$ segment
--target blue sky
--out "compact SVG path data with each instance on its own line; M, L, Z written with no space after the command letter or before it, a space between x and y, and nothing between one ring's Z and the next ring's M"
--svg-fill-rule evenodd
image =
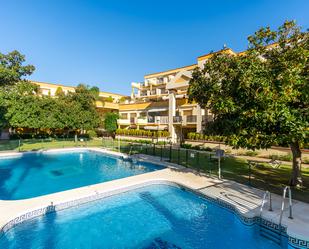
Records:
M196 63L196 57L214 50L220 50L225 43L236 51L244 50L247 45L246 37L262 26L278 27L285 19L295 20L305 28L309 28L309 0L259 0L254 1L242 0L209 1L205 0L186 1L150 0L106 1L52 0L48 1L20 0L1 0L1 17L0 28L1 32L0 47L0 52L5 53L15 49L25 54L28 62L36 66L36 70L30 79L68 85L75 85L82 83L99 86L101 90L126 94L130 94L130 82L135 81L142 81L145 74L166 70Z

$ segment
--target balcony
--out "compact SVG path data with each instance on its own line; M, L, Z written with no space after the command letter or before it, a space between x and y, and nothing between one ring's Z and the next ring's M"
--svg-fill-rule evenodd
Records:
M187 124L188 123L196 123L197 121L197 116L195 115L187 115L189 116L185 116Z
M137 120L137 124L140 125L145 125L149 122L146 121L148 121L147 118L148 117L138 117Z
M148 116L148 123L155 124L168 124L168 116Z
M155 117L153 116L148 116L148 123L155 123Z
M173 123L181 123L182 121L182 116L174 116L173 119Z
M126 125L130 124L130 120L128 119L118 119L117 121L119 125Z
M157 123L162 124L168 124L169 123L168 120L168 116L159 116L155 118L157 118L156 122L157 120Z

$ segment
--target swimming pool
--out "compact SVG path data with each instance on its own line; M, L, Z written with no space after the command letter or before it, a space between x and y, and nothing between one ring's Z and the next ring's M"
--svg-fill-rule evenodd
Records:
M34 197L71 189L89 185L108 181L162 169L164 167L153 164L144 162L134 163L124 160L119 157L107 155L100 152L84 150L77 151L25 153L17 156L5 158L0 158L0 199L5 200L14 200Z
M238 217L229 210L223 208L189 191L184 190L177 187L160 184L161 185L152 185L102 199L75 207L52 213L22 223L7 231L0 239L0 248L15 249L33 248L31 249L44 248L65 249L74 248L141 248L145 249L210 248L215 248L278 249L283 247L261 236L257 225L248 226L243 224Z

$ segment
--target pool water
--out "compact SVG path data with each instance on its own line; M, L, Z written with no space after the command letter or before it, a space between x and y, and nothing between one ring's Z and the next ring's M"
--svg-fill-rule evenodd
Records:
M125 161L117 157L111 156L98 152L84 150L84 151L30 153L26 153L19 156L4 158L0 158L0 199L5 200L14 200L34 197L89 185L108 181L162 169L164 167L142 162L134 163Z
M232 212L194 194L176 187L165 185L152 185L128 192L113 196L72 208L53 213L21 223L3 235L0 239L0 248L15 249L29 248L33 249L44 248L56 249L85 248L109 248L178 249L197 249L201 248L216 249L234 248L241 249L277 249L281 247L270 240L260 236L257 225L249 226L243 224Z

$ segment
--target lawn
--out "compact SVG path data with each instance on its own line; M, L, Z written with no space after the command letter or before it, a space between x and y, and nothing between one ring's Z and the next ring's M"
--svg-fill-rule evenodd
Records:
M107 139L92 139L88 141L81 141L75 142L74 139L31 139L27 140L22 140L19 147L19 140L0 141L0 150L30 151L34 151L42 149L74 147L102 147L114 150L119 150L120 144L120 151L126 153L140 153L157 156L161 158L196 170L212 176L218 177L218 161L211 158L214 153L203 151L188 150L176 148L172 148L169 146L161 146L149 144L134 144L128 141L122 141ZM261 189L270 191L281 195L283 187L288 184L291 173L291 165L282 165L277 169L273 168L267 164L263 164L258 167L253 167L250 172L247 160L233 157L223 158L221 162L222 178L232 180ZM309 168L303 168L302 174L304 187L300 189L293 188L292 192L293 198L304 201L309 203Z

